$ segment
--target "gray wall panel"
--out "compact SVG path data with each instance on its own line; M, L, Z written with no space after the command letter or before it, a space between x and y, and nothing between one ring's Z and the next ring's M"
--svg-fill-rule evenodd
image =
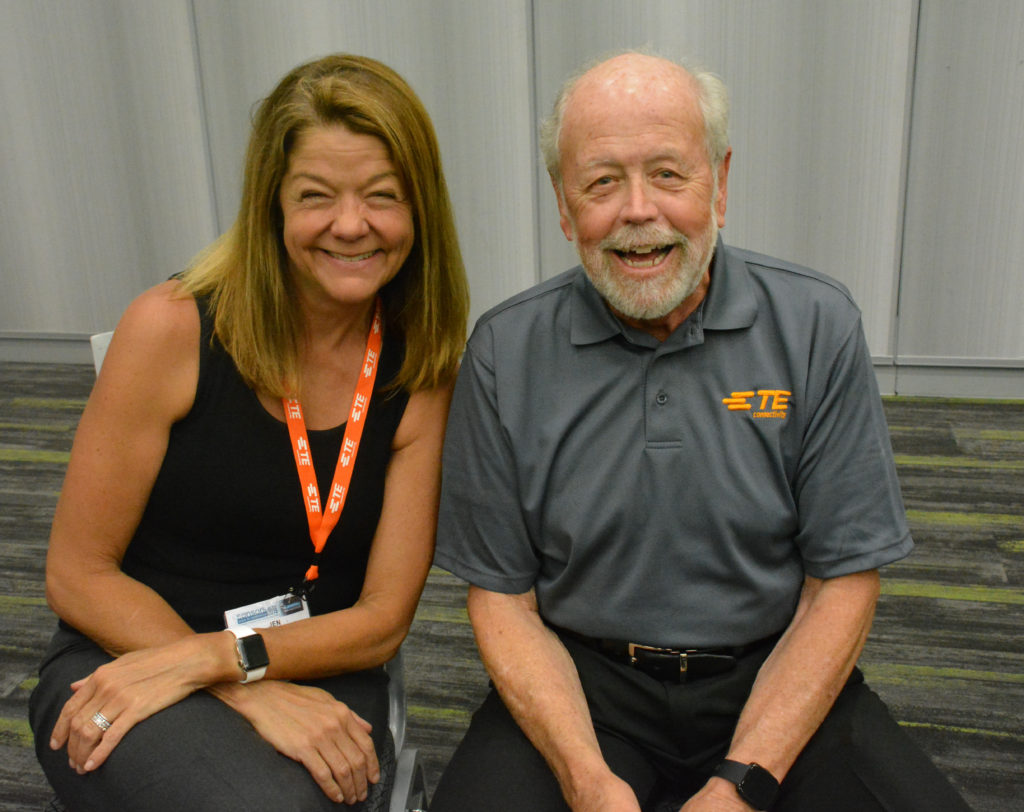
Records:
M199 108L189 5L183 0L153 4L106 2L82 3L8 1L0 9L0 103L6 114L0 118L0 184L4 211L0 220L0 263L4 287L0 302L0 331L87 332L109 329L132 296L181 268L198 248L213 236L208 180Z
M1024 275L1019 268L1024 251L1024 6L1017 0L994 0L978 5L945 0L926 0L922 7L908 181L907 217L900 308L899 355L948 359L1016 359L1024 367Z

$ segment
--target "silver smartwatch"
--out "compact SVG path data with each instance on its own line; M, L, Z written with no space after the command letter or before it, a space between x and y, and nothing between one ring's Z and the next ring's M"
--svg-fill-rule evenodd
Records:
M238 663L244 675L240 682L245 683L253 682L263 678L269 664L269 659L263 639L252 627L228 627L228 630L236 637L236 648L238 659Z

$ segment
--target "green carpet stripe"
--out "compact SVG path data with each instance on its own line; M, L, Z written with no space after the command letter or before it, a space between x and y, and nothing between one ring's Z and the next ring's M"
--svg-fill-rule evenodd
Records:
M1010 514L978 513L932 511L915 509L907 511L907 517L912 522L932 526L944 526L958 528L1010 527L1019 527L1024 528L1024 515Z
M983 469L997 471L1009 470L1008 471L1024 470L1024 460L989 460L970 457L924 456L897 454L895 460L897 466L914 467L976 469Z
M32 661L36 661L40 660L42 655L38 644L29 643L23 644L12 644L6 643L0 645L0 659L9 662L27 657ZM54 618L54 628L56 625L56 618ZM45 637L49 638L48 633Z
M986 737L1018 742L1024 742L1024 735L1016 734L1003 731L995 731L977 728L973 728L932 723L900 721L899 724L904 727L934 730L949 733L956 733Z
M431 706L409 705L406 710L409 717L424 721L445 721L464 726L468 724L472 715L471 711L448 708L443 708Z
M1024 442L1024 430L992 429L964 429L958 428L953 430L954 436L958 438L973 439L978 439L990 441L1007 442Z
M12 399L5 404L10 408L28 409L82 411L86 403L86 399L39 398L22 397Z
M888 596L915 597L1013 605L1024 605L1024 590L1017 588L1008 588L985 586L955 586L887 579L883 578L881 585L881 593Z
M459 585L466 585L465 581L457 576L437 566L432 566L429 572L429 579L433 581L444 582Z
M0 496L7 500L9 504L14 504L16 499L20 504L24 499L37 500L47 499L50 505L54 504L58 499L60 495L60 491L47 488L34 489L20 488L6 488L0 485Z
M900 434L944 434L949 430L945 428L939 429L930 425L923 426L888 423L888 430L891 435Z
M911 682L917 683L922 680L951 679L1018 684L1024 684L1024 674L1015 672L987 671L959 668L885 663L867 663L860 666L870 682L885 682L896 684Z
M32 747L34 742L33 735L27 720L23 719L18 719L0 718L0 742L12 741L21 746Z
M45 607L47 604L45 597L30 597L22 596L0 595L0 614L9 614L21 611L26 607Z
M998 547L1002 550L1009 553L1024 553L1024 540L1014 540L1010 541L998 542Z
M955 427L950 429L940 429L933 426L917 426L892 424L888 427L891 435L936 435L945 436L951 433L956 439L992 441L993 442L1024 442L1024 430L996 429L979 429Z
M7 431L33 432L59 434L65 434L75 430L76 424L69 423L63 424L14 423L10 422L0 422L0 430Z
M415 615L415 621L432 622L441 622L465 624L469 623L468 615L465 608L455 607L434 606L421 604Z
M69 452L46 450L18 449L8 449L0 448L0 462L55 464L67 464L70 456Z

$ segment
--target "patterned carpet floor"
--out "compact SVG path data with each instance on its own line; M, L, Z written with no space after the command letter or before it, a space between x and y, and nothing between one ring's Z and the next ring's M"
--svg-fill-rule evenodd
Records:
M978 812L1024 811L1024 570L1024 403L887 398L886 410L916 547L910 558L884 569L878 615L861 663L871 685ZM41 812L52 795L35 761L25 708L38 661L55 621L45 602L43 581L46 540L76 424L93 381L91 366L0 364L0 810ZM405 650L409 703L409 739L419 750L432 789L487 687L464 609L465 585L441 570L432 571Z

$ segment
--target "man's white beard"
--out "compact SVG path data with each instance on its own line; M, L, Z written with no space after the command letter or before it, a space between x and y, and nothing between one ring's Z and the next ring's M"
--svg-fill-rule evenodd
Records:
M629 318L645 321L661 318L674 310L697 289L709 265L716 244L718 227L713 208L708 226L698 240L692 241L674 228L651 224L640 226L626 226L603 240L596 248L585 250L576 242L577 252L590 281L613 310ZM634 279L620 272L610 254L612 250L627 251L641 247L676 245L676 254L658 276L640 280Z

